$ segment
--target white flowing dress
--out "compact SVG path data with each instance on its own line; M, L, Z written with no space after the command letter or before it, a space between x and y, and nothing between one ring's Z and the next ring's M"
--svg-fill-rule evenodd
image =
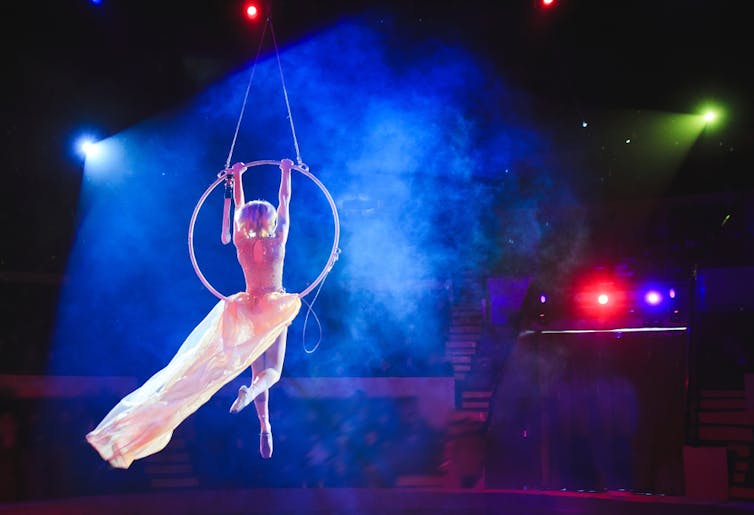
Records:
M156 373L143 385L125 397L113 408L96 428L86 435L86 439L98 452L102 458L117 468L128 468L134 460L146 457L161 450L168 444L175 428L184 420L212 397L218 390L245 370L271 346L279 335L290 325L300 309L301 300L298 294L283 293L281 285L268 283L261 291L256 280L261 275L245 273L251 270L250 261L257 261L257 268L268 268L273 274L261 274L276 283L281 283L284 248L275 244L275 238L269 238L258 247L258 259L254 259L256 239L237 244L239 259L246 276L247 290L220 301L191 333L166 367Z

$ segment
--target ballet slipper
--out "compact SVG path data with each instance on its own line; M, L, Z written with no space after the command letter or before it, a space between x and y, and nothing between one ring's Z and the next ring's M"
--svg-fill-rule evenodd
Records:
M267 459L271 458L273 451L273 441L272 432L260 432L260 453L263 458Z
M230 408L230 413L238 413L249 404L248 395L248 388L243 384L239 389L237 399L235 400Z

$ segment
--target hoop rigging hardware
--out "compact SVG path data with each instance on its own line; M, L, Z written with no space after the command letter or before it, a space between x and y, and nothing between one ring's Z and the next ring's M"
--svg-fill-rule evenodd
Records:
M314 182L324 194L330 205L333 217L334 227L334 236L330 256L325 266L315 280L299 294L300 298L306 296L321 282L333 267L339 256L339 247L340 225L337 207L333 198L322 182L311 173L305 164L299 165L294 164L291 168L301 173ZM192 264L197 275L204 286L214 295L220 299L228 301L230 299L219 292L211 285L202 272L196 259L193 242L195 224L198 215L207 197L219 184L227 179L227 169L219 173L217 178L203 193L195 207L189 224L188 239L189 252ZM243 164L249 168L264 165L275 165L280 166L281 161L271 160L259 160Z

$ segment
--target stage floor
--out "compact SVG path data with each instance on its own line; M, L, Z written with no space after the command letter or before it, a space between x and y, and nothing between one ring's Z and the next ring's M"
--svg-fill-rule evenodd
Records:
M382 489L313 488L309 489L266 489L197 491L191 490L117 496L103 496L9 504L0 504L0 513L60 515L73 514L140 514L167 513L171 515L188 514L243 514L247 513L334 514L376 514L395 513L418 514L499 514L522 515L569 514L598 515L729 515L754 513L754 503L734 502L706 502L677 497L632 494L619 492L592 493L496 490Z

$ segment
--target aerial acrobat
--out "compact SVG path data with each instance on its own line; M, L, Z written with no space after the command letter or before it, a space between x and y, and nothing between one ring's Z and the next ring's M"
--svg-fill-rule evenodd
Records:
M336 208L327 190L304 166L285 159L279 162L281 173L278 209L261 200L245 202L241 176L252 165L278 163L270 161L237 164L221 173L220 180L230 181L233 186L235 209L233 228L233 240L246 283L246 290L227 297L216 292L197 269L200 279L221 299L184 342L170 362L136 390L124 397L86 437L102 458L117 468L128 468L134 460L159 452L168 444L175 428L223 387L250 366L253 373L252 385L241 387L229 411L236 413L253 402L260 422L260 453L265 459L272 456L273 447L268 405L268 391L280 378L284 359L288 327L299 312L302 298L321 282L337 258L339 225ZM300 293L285 293L282 284L283 263L290 219L291 169L301 171L318 185L330 201L335 223L335 236L329 261L316 280ZM194 220L202 199L192 219L191 234ZM192 262L197 266L191 245Z
M268 16L265 28L269 25L278 58L282 86L298 164L289 159L230 164L254 72L253 68L225 168L197 203L189 227L189 249L193 266L200 280L220 300L205 318L188 336L170 362L137 389L124 397L86 437L102 458L117 468L128 468L134 460L159 452L168 444L174 429L225 385L250 366L254 375L250 386L241 386L230 411L235 414L253 402L260 422L260 454L265 458L272 457L273 445L268 405L268 391L280 378L284 360L288 328L300 310L302 298L322 282L338 258L339 223L336 205L326 188L309 170L301 158L271 20ZM329 260L317 278L300 293L286 293L282 283L284 258L290 220L291 170L297 170L314 182L325 195L332 210L335 232ZM200 271L193 250L193 230L198 212L208 195L222 181L226 186L226 209L231 195L235 205L232 238L246 284L245 290L227 297L215 290ZM281 171L278 208L266 201L245 202L242 175L249 169L261 165L278 165ZM223 230L223 244L231 240L226 233L227 209Z
M260 454L268 459L272 453L272 437L269 419L267 390L279 380L284 358L287 328L300 310L301 301L298 294L284 293L282 286L282 272L289 222L290 180L292 161L284 159L281 163L281 178L278 209L265 201L244 202L241 176L247 167L242 163L235 164L229 172L234 183L235 210L233 236L238 258L246 280L246 290L219 302L187 338L167 366L155 374L142 386L122 399L86 438L105 460L117 468L128 468L132 461L158 452L167 445L175 428L223 386L251 365L255 377L250 387L242 387L230 411L235 413L253 401L260 420Z

